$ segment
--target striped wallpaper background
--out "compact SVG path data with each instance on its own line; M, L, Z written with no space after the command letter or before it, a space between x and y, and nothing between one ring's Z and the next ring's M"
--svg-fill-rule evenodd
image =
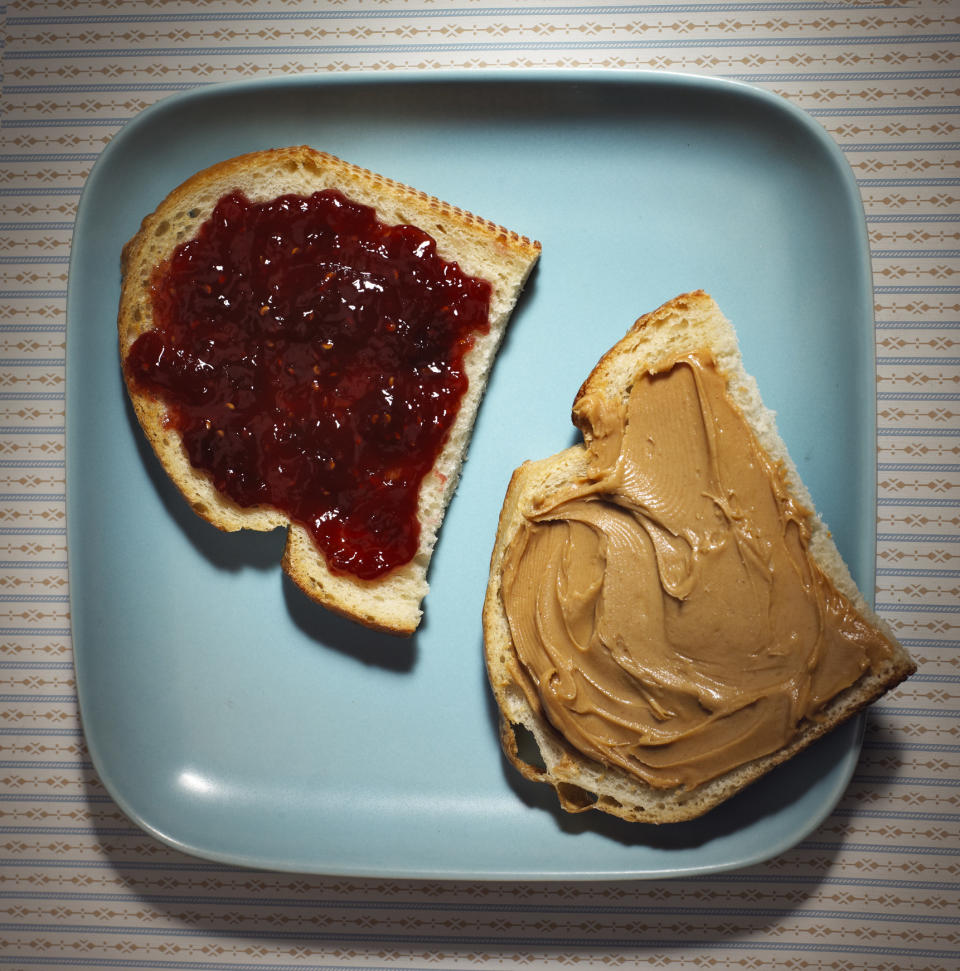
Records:
M849 969L960 968L960 172L960 8L955 0L904 2L492 3L481 0L333 0L327 3L260 0L221 3L23 0L0 7L3 26L0 208L0 965L23 968L302 968L599 967ZM875 283L878 428L877 605L918 660L919 674L872 710L860 766L840 806L808 840L764 865L707 879L581 885L437 883L326 878L245 871L183 857L135 829L106 795L86 754L75 703L66 564L64 454L65 295L73 219L81 187L100 151L126 122L163 95L211 82L303 72L506 68L669 70L739 79L774 92L810 112L842 147L858 180L867 214Z

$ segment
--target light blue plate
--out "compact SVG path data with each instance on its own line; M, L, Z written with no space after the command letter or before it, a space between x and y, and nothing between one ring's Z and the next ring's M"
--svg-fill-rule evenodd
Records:
M242 865L325 874L468 878L628 878L702 873L747 865L776 855L802 838L830 812L850 779L858 754L863 719L857 719L700 821L670 826L629 825L597 813L570 817L558 810L551 789L523 782L502 760L482 662L481 607L498 513L510 473L522 460L550 455L575 440L568 409L583 378L637 316L688 289L709 290L738 328L747 367L780 417L781 431L861 587L873 589L875 500L875 387L869 254L858 188L842 155L822 129L782 99L739 84L682 76L637 73L301 77L208 87L171 97L136 117L105 149L86 184L76 224L68 300L68 523L74 645L82 716L95 769L121 808L143 828L188 853ZM543 259L515 315L483 404L460 486L439 537L422 631L410 642L376 634L333 617L294 589L279 570L282 535L223 535L195 518L167 480L140 433L123 391L115 335L121 246L169 190L200 168L245 151L304 142L418 187L542 241Z

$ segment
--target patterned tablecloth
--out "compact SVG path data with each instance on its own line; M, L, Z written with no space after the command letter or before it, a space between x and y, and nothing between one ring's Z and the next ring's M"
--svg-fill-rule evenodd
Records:
M155 0L22 0L6 4L3 58L0 291L0 741L0 965L24 968L385 968L569 966L838 969L960 968L960 372L960 8L955 0L904 3L777 0L494 4L491 0L247 0L210 4ZM616 883L473 883L315 877L237 869L182 856L141 832L112 804L90 763L78 717L71 650L65 519L64 429L65 305L72 225L81 188L101 150L131 117L165 95L215 81L296 73L541 67L665 70L745 80L809 111L845 151L865 201L874 272L878 411L877 607L916 656L920 672L871 711L862 757L849 790L830 817L802 843L762 865L701 879Z

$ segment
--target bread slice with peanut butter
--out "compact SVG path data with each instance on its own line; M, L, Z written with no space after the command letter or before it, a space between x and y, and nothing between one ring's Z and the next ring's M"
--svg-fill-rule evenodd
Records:
M555 456L523 464L511 478L500 517L483 614L487 672L500 713L502 748L523 776L553 785L565 810L598 809L629 820L657 823L690 819L705 813L869 704L916 670L912 659L862 597L802 482L753 379L745 373L734 329L707 293L686 293L643 317L598 363L576 396L572 416L585 441ZM523 748L532 738L536 754Z
M193 509L220 530L287 528L283 568L310 597L334 611L374 629L409 636L420 622L430 560L444 513L453 494L490 369L519 294L540 253L539 243L424 193L320 151L302 146L251 153L213 165L188 179L165 198L123 250L121 299L118 318L119 345L127 388L137 416L162 465ZM137 341L156 330L157 273L207 232L224 199L240 200L229 210L246 212L289 197L305 201L318 193L336 193L339 207L361 215L371 209L384 238L367 243L343 230L335 244L363 249L370 261L392 248L405 233L413 237L404 269L391 271L388 257L380 262L384 272L359 271L331 256L291 268L295 281L264 282L249 327L262 315L275 329L243 358L227 365L243 377L243 393L251 392L268 365L277 365L279 396L316 392L345 414L365 394L380 398L364 405L382 430L392 420L390 434L398 443L423 420L403 421L408 413L391 374L378 389L348 388L351 376L337 370L344 357L327 366L323 355L338 352L321 329L303 339L315 344L316 362L295 389L288 388L273 333L304 329L315 314L298 282L303 276L305 290L340 287L343 305L324 312L338 325L337 340L349 341L355 358L371 353L352 316L356 304L376 315L376 300L389 301L391 281L420 279L412 259L439 257L441 282L461 272L489 295L486 326L454 339L458 356L451 387L465 377L463 395L434 421L449 421L436 457L423 472L410 505L419 536L403 541L413 546L410 558L373 577L333 565L328 553L321 552L307 524L270 503L231 499L188 455L183 432L172 419L176 405L128 366ZM395 336L409 333L406 344L426 342L436 316L412 323L385 304L380 323ZM265 231L255 238L237 240L237 252L249 246L248 263L266 265L282 239ZM349 463L354 443L348 440L338 453L318 445L308 462L339 472ZM214 284L186 281L205 288L207 304L218 298L225 306L240 299L227 270ZM198 375L209 364L202 349L168 346L153 357L181 355ZM388 489L399 476L387 461L383 469L364 472L374 488ZM295 419L286 420L278 407L276 423L266 431L276 439L295 438ZM284 284L298 312L280 320L273 298ZM427 357L415 366L428 378L455 366ZM254 466L243 487L253 496L267 473ZM315 518L315 527L334 521L340 513L334 503ZM227 344L248 325L231 322L219 342ZM296 231L313 246L321 231L310 226ZM452 320L462 310L459 304L441 308ZM191 395L209 391L189 376ZM224 433L211 418L205 421L211 435ZM307 481L301 491L330 489ZM386 518L373 500L371 517ZM355 436L357 455L364 447L360 432ZM149 371L146 351L138 367ZM381 524L387 537L396 523ZM231 400L217 407L241 408ZM204 441L196 449L214 448ZM237 435L247 432L241 421Z

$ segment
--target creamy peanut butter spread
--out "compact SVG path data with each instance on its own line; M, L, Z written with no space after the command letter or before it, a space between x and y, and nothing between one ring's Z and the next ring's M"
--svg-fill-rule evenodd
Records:
M519 662L511 672L532 703L582 754L620 768L657 787L691 787L784 746L832 698L893 652L892 646L825 577L810 556L808 514L788 493L781 469L772 462L727 394L726 383L706 351L678 359L662 371L637 378L626 405L596 396L579 400L578 416L588 427L589 468L582 479L536 497L504 556L502 596Z

